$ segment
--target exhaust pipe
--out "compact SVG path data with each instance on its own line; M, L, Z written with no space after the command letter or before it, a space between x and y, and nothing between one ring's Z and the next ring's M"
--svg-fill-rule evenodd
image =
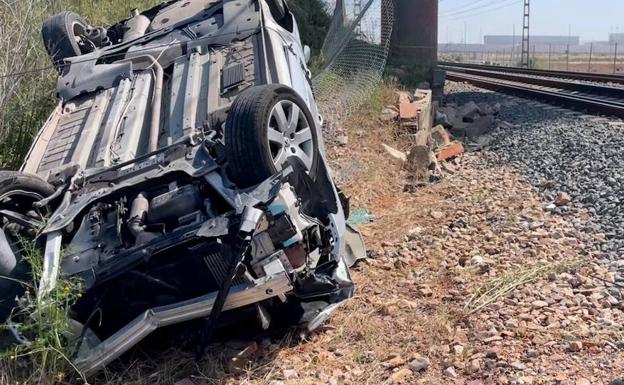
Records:
M145 222L148 212L149 208L149 202L144 193L140 193L132 202L130 213L130 217L128 223L128 228L131 234L138 240L139 236L145 233L146 229Z

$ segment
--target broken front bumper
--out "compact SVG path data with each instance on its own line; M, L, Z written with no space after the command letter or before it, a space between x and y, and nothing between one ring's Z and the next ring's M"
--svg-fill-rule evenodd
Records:
M109 338L95 346L82 349L83 353L75 359L74 364L81 372L87 376L91 375L127 351L158 328L209 316L211 312L218 293L214 292L207 295L183 302L148 310ZM284 272L270 277L265 277L251 284L240 285L233 287L225 303L223 310L230 310L246 306L276 297L285 298L286 293L290 292L293 288L290 280Z

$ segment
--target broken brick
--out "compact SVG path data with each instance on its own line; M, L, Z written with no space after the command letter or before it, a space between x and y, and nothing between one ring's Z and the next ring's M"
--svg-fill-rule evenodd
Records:
M452 142L437 152L436 155L438 161L445 161L456 157L463 154L465 152L463 144L459 142Z
M419 107L418 109L419 104L415 102L401 102L399 105L400 114L400 118L403 119L416 119L418 116Z

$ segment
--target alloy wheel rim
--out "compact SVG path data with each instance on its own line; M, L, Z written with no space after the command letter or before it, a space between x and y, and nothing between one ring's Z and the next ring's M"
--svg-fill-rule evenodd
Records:
M268 142L273 162L277 170L281 170L288 159L292 157L298 158L308 171L311 170L314 159L314 145L312 129L305 114L297 104L289 100L282 100L277 103L271 111L267 127L268 133Z

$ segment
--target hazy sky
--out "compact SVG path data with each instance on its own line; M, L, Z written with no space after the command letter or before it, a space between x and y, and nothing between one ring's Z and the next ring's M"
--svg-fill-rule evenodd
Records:
M571 25L571 34L580 36L582 41L607 41L609 32L624 32L624 0L531 0L531 35L567 35ZM523 0L440 0L439 40L441 43L454 42L458 43L464 41L464 30L466 30L467 43L482 43L482 35L502 34L512 35L514 23L517 36L522 34Z

